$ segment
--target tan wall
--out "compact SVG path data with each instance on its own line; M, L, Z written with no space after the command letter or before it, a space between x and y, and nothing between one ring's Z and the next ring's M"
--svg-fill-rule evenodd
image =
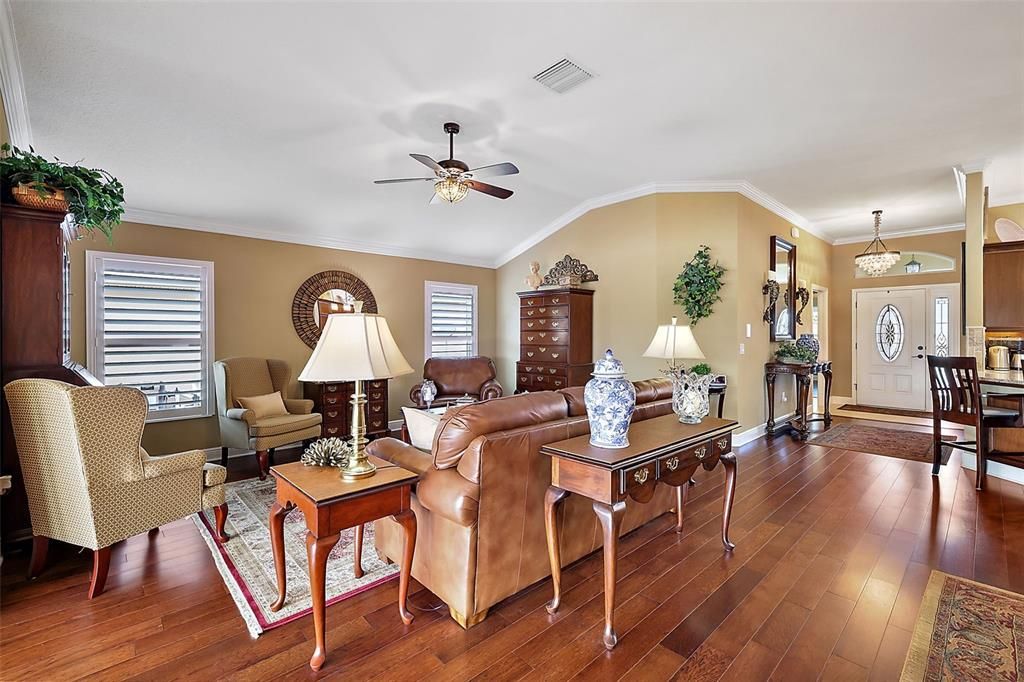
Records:
M986 243L997 243L1000 241L994 230L995 221L1000 218L1007 218L1024 227L1024 203L1019 203L1000 206L989 207L986 214Z
M740 288L737 331L737 343L743 343L746 351L739 358L739 371L736 380L730 379L733 389L729 394L730 400L737 400L742 423L752 426L767 420L766 393L764 386L764 363L772 359L777 344L770 342L770 329L762 318L767 299L760 293L770 265L770 236L779 236L797 245L797 283L810 288L812 284L830 288L831 245L805 231L796 238L791 237L792 224L745 197L739 196L739 238ZM775 415L779 416L795 410L795 381L791 378L777 380L775 394ZM803 324L797 328L797 334L810 332L811 309L809 304L802 316ZM745 325L751 324L751 338L745 338Z
M544 272L567 253L586 262L601 278L595 285L595 356L608 346L613 347L633 380L656 376L665 362L641 357L658 324L667 323L674 314L687 323L681 307L672 302L672 286L683 265L703 243L711 247L712 256L727 269L721 296L712 316L695 325L694 332L712 370L728 374L730 383L725 415L738 419L745 430L764 421L763 364L771 354L767 327L760 321L764 306L761 286L768 267L770 234L789 235L791 224L736 193L665 193L632 200L589 212L498 270L498 363L502 381L511 386L518 352L518 297L531 260L540 260ZM798 277L828 285L829 245L807 234L798 241ZM752 339L744 338L746 323L752 326ZM746 344L747 354L739 356L739 343Z
M868 242L833 246L832 253L832 286L830 290L830 304L832 320L830 326L834 381L833 394L837 396L852 397L852 290L859 288L890 287L952 283L960 281L961 259L961 245L965 237L964 231L956 231L902 238L886 239L886 245L901 252L918 250L941 254L954 259L955 265L953 272L925 273L914 275L890 276L875 278L856 278L853 258L867 247Z
M117 228L112 246L101 237L79 241L71 249L73 357L84 364L86 357L84 252L90 250L213 261L215 289L215 358L244 355L278 358L288 361L293 371L292 396L300 396L301 388L294 379L309 358L310 350L296 335L291 320L291 302L298 287L307 277L324 270L345 270L363 279L370 288L404 355L415 369L424 363L424 280L477 284L479 288L479 352L491 356L495 351L494 319L495 270L404 258L381 256L195 231L126 223ZM149 424L145 430L144 445L155 453L219 446L219 435L216 417ZM418 372L392 380L389 394L392 420L400 415L400 406L407 403L410 388L421 377Z

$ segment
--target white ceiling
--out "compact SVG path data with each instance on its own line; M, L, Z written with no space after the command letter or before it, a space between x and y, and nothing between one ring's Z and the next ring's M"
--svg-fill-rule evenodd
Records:
M747 182L805 220L796 221L833 240L869 233L872 208L885 209L884 231L898 232L963 222L952 165L988 159L992 205L1024 200L1024 3L766 3L643 4L631 3L449 4L31 2L13 0L11 6L26 102L10 101L10 75L3 90L14 115L26 112L37 151L109 169L124 182L132 216L152 222L494 266L586 201L650 183ZM475 193L461 204L428 206L430 183L374 186L372 179L423 175L410 152L447 157L441 124L448 119L462 123L455 156L474 166L513 160L522 174L492 181L517 192L506 202ZM530 77L566 54L599 75L565 96L548 91Z

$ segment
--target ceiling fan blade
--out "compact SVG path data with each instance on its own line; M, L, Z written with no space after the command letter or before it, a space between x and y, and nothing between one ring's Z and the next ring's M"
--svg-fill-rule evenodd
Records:
M420 154L410 154L411 157L426 166L437 172L443 171L443 168L434 160L428 156Z
M476 168L469 171L474 177L488 177L518 174L520 171L513 163L505 162Z
M501 199L506 199L513 195L513 191L507 189L473 180L468 180L464 182L472 189Z
M427 177L423 178L405 178L393 179L375 180L373 184L386 184L399 183L419 181L436 181L436 177Z
M444 203L438 194L435 192L431 194L431 198L428 203L428 205L434 205Z

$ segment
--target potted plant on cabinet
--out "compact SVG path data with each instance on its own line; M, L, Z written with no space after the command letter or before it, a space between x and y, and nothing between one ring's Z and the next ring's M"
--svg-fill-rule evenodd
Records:
M123 185L107 171L68 164L57 159L50 161L39 155L31 147L28 152L4 143L0 149L0 179L11 188L11 194L16 202L26 206L65 211L73 215L76 227L87 232L98 230L110 240L114 229L119 223L124 211L124 196Z
M790 364L803 364L816 362L816 354L810 349L791 342L782 342L775 352L776 357L779 362Z

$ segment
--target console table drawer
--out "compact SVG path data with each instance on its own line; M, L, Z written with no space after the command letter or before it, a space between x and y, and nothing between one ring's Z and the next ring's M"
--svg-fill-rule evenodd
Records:
M655 485L657 478L657 463L652 461L632 468L623 470L622 473L620 493L627 494L642 487Z
M732 434L730 433L723 436L716 437L712 440L714 453L716 457L732 451Z

